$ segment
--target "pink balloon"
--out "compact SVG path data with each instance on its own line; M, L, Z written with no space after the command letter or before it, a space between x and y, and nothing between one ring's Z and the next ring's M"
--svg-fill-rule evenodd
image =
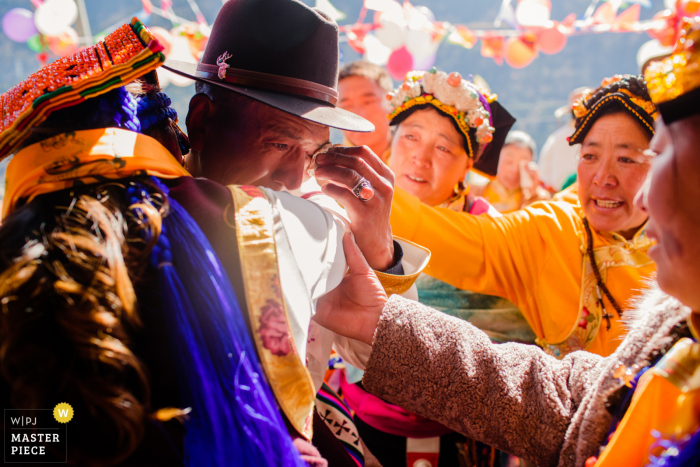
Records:
M2 30L10 39L16 42L24 43L30 38L38 33L34 21L33 13L30 11L23 8L13 8L6 12L2 19Z
M558 25L555 25L554 27L542 30L538 35L538 46L539 50L546 54L556 54L560 52L565 48L567 41L567 37L560 29Z
M404 45L402 47L395 50L390 55L386 66L387 70L394 80L403 81L407 73L413 69L414 63L413 57Z
M47 37L49 48L53 53L59 56L65 56L70 55L78 51L78 42L79 38L77 32L70 26L57 36Z

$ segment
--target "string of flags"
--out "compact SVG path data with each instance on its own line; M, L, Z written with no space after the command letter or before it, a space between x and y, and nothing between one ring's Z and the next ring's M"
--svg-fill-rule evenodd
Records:
M432 11L424 6L414 6L407 0L401 3L395 0L363 0L363 6L355 23L340 26L341 39L370 62L385 66L394 79L402 81L409 70L429 70L435 63L437 50L444 43L471 49L479 46L482 56L491 58L500 65L505 63L514 68L522 68L533 62L539 54L557 54L565 48L569 37L584 34L646 32L653 40L643 46L644 52L663 50L675 43L683 17L700 15L700 0L664 0L665 9L656 13L651 20L640 20L641 8L652 8L651 0L593 0L581 17L574 12L559 20L551 19L551 0L502 0L498 14L492 24L456 24L436 19ZM13 41L24 43L37 54L37 58L43 67L50 59L73 54L83 47L94 44L135 15L147 25L154 14L172 22L172 28L152 27L151 31L163 45L166 56L178 60L196 63L204 51L211 29L195 0L186 0L196 20L185 19L174 14L172 0L160 0L158 7L150 0L141 0L142 9L94 35L92 35L83 0L27 0L33 9L13 8L5 12L2 18L2 31ZM160 85L188 86L192 81L159 68ZM342 21L347 17L327 0L316 0L315 6L336 21ZM79 36L73 26L79 18L83 37Z
M408 70L426 70L433 66L437 50L444 42L469 49L479 46L481 55L492 59L500 65L504 62L514 68L522 68L533 62L539 53L556 54L565 48L569 37L577 35L607 33L646 32L654 39L656 48L669 47L674 43L683 17L700 14L700 0L665 0L665 9L657 13L649 20L640 20L641 8L652 8L650 0L592 0L582 17L573 12L561 20L551 19L551 0L502 0L499 12L491 27L463 25L438 20L426 6L413 6L408 0L401 4L394 0L365 0L357 22L340 27L348 45L370 62L386 67L394 79L402 80ZM345 17L327 0L317 0L316 6L338 21ZM364 21L371 14L370 22Z

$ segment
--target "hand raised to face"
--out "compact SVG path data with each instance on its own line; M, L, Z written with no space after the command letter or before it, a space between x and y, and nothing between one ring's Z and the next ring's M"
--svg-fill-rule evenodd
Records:
M345 208L350 219L352 232L360 249L373 269L383 271L392 266L394 257L393 239L390 224L391 203L393 196L394 174L366 145L360 147L342 147L332 148L326 153L318 155L316 159L318 166L315 172L316 178L322 181L329 181L322 188L323 192L334 199ZM374 195L369 201L361 201L351 191L362 179L366 179L374 188Z

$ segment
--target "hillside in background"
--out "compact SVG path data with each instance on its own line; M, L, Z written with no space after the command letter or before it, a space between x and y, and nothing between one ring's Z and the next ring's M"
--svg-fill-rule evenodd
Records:
M446 43L441 44L437 54L436 67L446 71L459 71L462 75L479 74L484 78L505 106L518 119L515 128L531 133L540 147L547 137L558 125L554 115L554 109L566 104L569 92L578 86L597 86L603 78L614 74L637 73L636 54L640 46L651 38L643 33L607 33L570 37L564 51L552 56L542 54L528 67L516 70L506 65L499 66L492 59L481 57L478 45L470 50ZM437 20L460 24L492 22L496 18L501 1L494 0L413 0L433 10ZM14 43L0 32L0 51L4 62L0 70L0 90L5 91L39 68L35 55L25 44ZM85 0L93 35L119 22L126 22L142 8L139 0L106 1L102 0ZM561 20L572 11L582 18L589 0L552 0L552 19ZM189 99L195 90L193 86L178 88L171 85L166 91L171 97L184 125ZM339 24L355 22L361 7L361 0L331 0L334 6L348 17ZM222 4L222 0L196 0L211 25ZM14 7L32 8L30 0L0 0L0 14ZM173 9L181 17L195 19L186 0L173 0ZM663 9L663 0L652 0L652 9L642 9L642 20ZM347 63L360 57L346 44L341 44L342 60ZM170 28L171 22L153 15L148 25ZM314 0L303 0L313 6Z

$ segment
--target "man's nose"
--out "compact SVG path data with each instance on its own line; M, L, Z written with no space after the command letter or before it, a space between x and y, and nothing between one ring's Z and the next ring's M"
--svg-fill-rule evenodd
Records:
M635 196L634 201L634 206L643 212L647 213L647 203L649 187L650 187L652 173L649 171L647 175L646 179Z

